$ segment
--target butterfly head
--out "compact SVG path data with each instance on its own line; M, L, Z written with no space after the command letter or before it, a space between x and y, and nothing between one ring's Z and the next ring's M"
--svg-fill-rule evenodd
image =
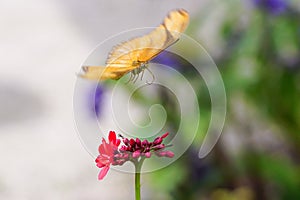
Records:
M148 66L148 62L134 61L133 64L134 67L135 65L140 66L131 71L133 74L134 75L136 75L144 71Z

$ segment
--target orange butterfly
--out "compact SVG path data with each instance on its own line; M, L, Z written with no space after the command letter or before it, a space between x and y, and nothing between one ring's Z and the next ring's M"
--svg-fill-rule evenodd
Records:
M144 71L148 66L148 62L156 56L162 51L171 45L175 43L179 39L180 35L186 28L189 22L189 14L183 9L178 9L170 12L164 20L162 24L148 34L122 43L114 47L111 51L106 61L106 66L84 66L82 67L84 74L80 74L81 77L94 80L118 79L129 72L131 72L131 76L129 81L132 80L136 81L140 72L144 72Z

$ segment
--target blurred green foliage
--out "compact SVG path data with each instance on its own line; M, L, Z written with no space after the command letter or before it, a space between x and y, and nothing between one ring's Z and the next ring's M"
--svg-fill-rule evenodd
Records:
M300 199L300 37L300 11L292 4L297 2L281 0L247 0L222 2L221 16L216 29L218 32L213 40L219 41L218 48L212 48L210 52L220 71L226 88L228 107L227 119L222 136L210 154L205 159L198 159L198 152L210 120L211 101L208 91L200 76L193 72L190 64L183 60L177 62L183 67L178 69L191 83L196 91L200 91L198 97L201 119L197 136L193 144L184 155L171 166L152 174L153 190L169 193L169 199L184 199L188 200L209 199L215 200L256 199ZM150 99L142 93L136 92L133 97L138 101L149 106L158 101L165 109L168 116L166 130L176 130L180 121L180 111L175 108L179 105L173 94L157 89L158 96L154 99ZM209 14L214 12L214 6L208 5L207 9L202 9L192 17L188 34L197 40L199 30L206 21L212 22ZM187 52L196 53L187 47ZM157 199L154 193L152 198ZM217 53L212 49L218 49ZM228 135L232 135L228 141Z
M235 6L231 3L227 5L219 30L218 39L223 41L221 53L217 54L211 53L222 75L226 88L228 104L228 113L223 135L232 133L240 145L232 152L230 144L221 138L209 156L201 160L197 160L197 153L199 146L199 138L195 140L195 145L190 148L181 159L172 166L153 174L153 182L160 187L154 187L169 191L171 199L214 199L218 200L249 199L300 199L300 77L300 14L289 1L277 1L276 4L285 3L279 13L272 7L256 6L244 7ZM208 92L202 93L199 97L202 118L199 133L203 133L210 118L210 104ZM189 34L196 37L198 29L204 21L210 17L205 13L205 18L197 16L193 18ZM195 77L191 73L183 72L192 81ZM203 91L204 83L200 83L196 86L199 90ZM176 124L174 117L167 122ZM267 142L259 138L268 137ZM239 109L239 104L243 105L243 109ZM275 3L270 0L265 3ZM242 16L243 10L248 10ZM253 135L259 139L253 140Z

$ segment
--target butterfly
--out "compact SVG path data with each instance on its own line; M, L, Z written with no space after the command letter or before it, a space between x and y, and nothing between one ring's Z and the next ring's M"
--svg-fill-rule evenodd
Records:
M151 60L164 50L179 40L181 33L185 31L189 22L189 16L188 12L183 9L171 10L159 26L149 33L143 36L134 38L128 41L119 44L114 47L109 54L106 62L106 66L83 66L82 68L83 74L80 74L80 77L93 80L102 80L111 79L118 80L127 73L131 72L131 76L129 81L136 81L141 71L143 76L144 71L148 66L148 62ZM148 70L152 75L154 79L154 75Z

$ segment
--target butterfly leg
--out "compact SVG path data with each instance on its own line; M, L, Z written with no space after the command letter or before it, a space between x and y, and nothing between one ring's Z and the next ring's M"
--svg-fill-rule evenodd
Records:
M134 83L138 80L139 74L139 73L135 75L133 76L135 76L132 82Z
M124 84L128 84L131 80L132 81L134 77L133 73L130 73L130 77L129 80Z
M140 81L141 80L142 81L144 74L144 70L142 70L141 74L142 72L141 77Z
M151 82L146 81L147 84L150 85L155 81L155 76L154 75L149 68L144 68L152 75L152 79Z

